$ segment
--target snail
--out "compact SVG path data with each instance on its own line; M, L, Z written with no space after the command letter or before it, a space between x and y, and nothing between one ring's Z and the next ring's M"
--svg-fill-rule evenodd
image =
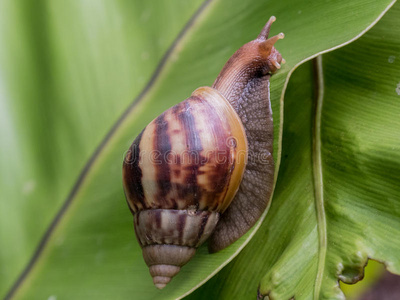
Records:
M142 248L143 256L156 287L162 289L194 255L198 247L208 239L209 252L216 252L230 245L248 231L260 217L266 208L271 195L274 181L273 142L273 125L269 94L269 77L278 70L284 61L273 45L284 37L283 32L268 39L271 25L277 18L271 17L256 39L239 48L227 62L211 87L201 87L195 90L189 98L167 110L147 125L133 142L123 162L123 185L128 205L133 215L135 234Z

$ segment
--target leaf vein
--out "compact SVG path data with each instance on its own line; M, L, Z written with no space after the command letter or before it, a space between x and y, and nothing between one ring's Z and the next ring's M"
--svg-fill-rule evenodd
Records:
M317 217L318 235L319 244L318 259L317 274L314 287L314 299L318 300L322 284L322 280L324 272L327 248L327 233L326 216L324 204L323 183L323 176L321 152L321 118L323 106L324 94L324 82L323 75L322 56L320 55L313 60L314 64L314 69L316 89L316 98L315 113L313 131L313 152L312 150L313 162L314 192L315 198L315 205Z
M11 299L22 285L30 273L43 252L57 226L67 211L84 182L90 171L104 149L125 120L150 91L158 79L173 55L174 51L178 51L178 46L205 10L213 0L205 0L195 12L185 25L163 56L153 73L147 84L137 97L132 102L122 114L107 133L84 166L71 190L69 194L46 230L27 265L22 271L6 295L4 299L7 300Z

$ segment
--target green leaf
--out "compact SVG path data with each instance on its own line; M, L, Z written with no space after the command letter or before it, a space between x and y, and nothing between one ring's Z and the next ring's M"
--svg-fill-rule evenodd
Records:
M289 75L297 64L322 52L350 41L378 19L391 2L366 0L329 2L309 1L207 1L199 8L200 2L143 1L36 1L32 2L0 1L0 42L0 57L1 143L1 190L5 201L1 201L0 218L0 243L7 246L0 249L0 295L5 295L15 283L12 293L17 299L78 298L126 299L177 298L195 288L230 261L244 246L252 236L252 231L231 247L210 256L202 246L196 256L162 292L155 289L133 233L131 217L122 193L121 166L124 153L134 138L150 120L167 108L184 99L198 86L210 85L229 56L241 45L255 37L271 14L278 18L272 29L272 34L284 31L287 37L276 46L288 62L271 82L271 94L275 125L275 157L279 166L280 125L282 118L280 99ZM236 286L254 295L261 275L249 283L245 278ZM259 260L259 265L271 263L264 251L247 262L247 271L256 273L250 262ZM281 234L279 245L301 241ZM252 242L264 247L264 237L257 233ZM304 196L303 207L313 200ZM279 257L283 248L276 247L275 255ZM317 229L314 225L312 237L316 238ZM230 293L220 287L221 295ZM278 188L276 199L282 198ZM137 100L128 105L134 95ZM272 218L268 217L264 230ZM297 229L287 225L288 231ZM301 265L308 265L305 257ZM287 168L285 159L282 172Z
M389 271L400 274L400 159L400 88L400 5L396 4L371 31L350 45L325 55L311 63L304 64L293 74L285 96L285 121L283 131L282 161L272 206L263 225L243 252L226 268L193 295L192 299L206 299L211 296L220 299L247 299L248 295L255 295L258 285L261 294L273 299L344 299L338 284L339 279L347 283L354 283L363 278L363 269L369 258L383 262ZM318 96L313 92L318 89Z
M0 248L0 298L4 296L28 263L46 230L66 200L75 197L74 183L90 164L92 155L107 133L127 108L135 95L139 94L148 81L165 52L199 6L202 1L175 1L173 7L166 1L43 1L24 1L6 0L0 2L0 160L0 244L8 246Z
M355 284L346 284L340 281L340 287L343 292L348 300L361 300L364 295L365 298L365 293L367 294L375 290L378 286L386 290L387 295L394 295L394 292L392 288L387 289L381 284L385 282L386 276L395 277L385 270L385 266L383 264L373 260L369 260L367 265L364 269L364 278L360 281Z

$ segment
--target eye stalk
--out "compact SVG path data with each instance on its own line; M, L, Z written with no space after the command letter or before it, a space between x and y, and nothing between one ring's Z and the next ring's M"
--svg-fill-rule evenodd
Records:
M273 45L279 40L284 38L284 34L280 33L272 37L268 38L270 30L272 23L276 20L276 16L272 16L266 24L259 35L256 40L260 42L259 46L262 53L266 57L269 73L273 73L277 71L277 70L281 68L281 63L285 63L285 61L280 54Z
M270 18L258 36L257 39L265 40L268 39L269 34L272 23L276 21L276 17L275 16L271 16Z

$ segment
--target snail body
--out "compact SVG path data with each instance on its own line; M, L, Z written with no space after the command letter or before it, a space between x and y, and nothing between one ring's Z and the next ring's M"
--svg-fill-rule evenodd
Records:
M274 175L274 166L272 156L273 127L269 96L269 77L279 68L282 57L273 45L283 34L268 38L270 27L275 18L271 17L257 39L241 47L227 62L212 87L202 87L195 90L189 98L169 109L148 124L134 141L124 160L123 169L123 183L128 204L134 216L134 225L136 236L142 248L144 260L148 264L155 286L162 289L193 256L197 248L208 239L210 252L221 250L235 241L252 227L264 211L271 195Z

